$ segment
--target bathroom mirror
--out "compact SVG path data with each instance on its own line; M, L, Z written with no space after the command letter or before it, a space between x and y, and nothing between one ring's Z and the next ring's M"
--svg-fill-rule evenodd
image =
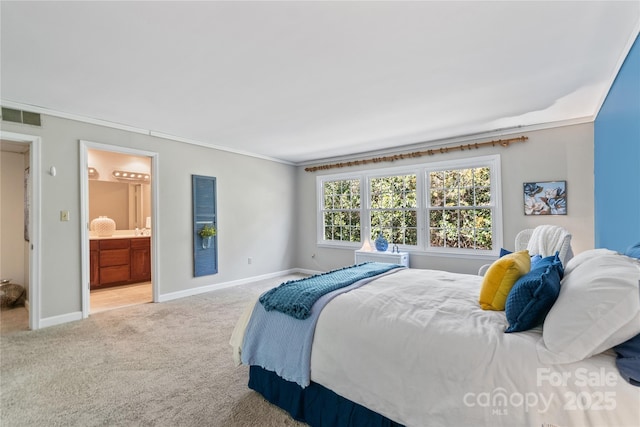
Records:
M145 221L146 217L150 216L151 209L150 198L150 185L147 183L128 183L109 181L89 180L89 221L100 216L106 216L116 221L116 230L134 230L136 227L141 229L145 227Z

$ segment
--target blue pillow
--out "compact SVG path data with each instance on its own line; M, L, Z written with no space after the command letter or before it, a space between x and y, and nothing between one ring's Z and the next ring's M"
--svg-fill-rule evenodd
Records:
M640 335L636 335L636 336L625 342L614 347L617 354L616 364L621 376L632 385L640 387Z
M552 257L547 257L538 262L536 268L518 279L509 293L505 305L505 312L509 327L504 331L508 333L525 331L541 324L557 299L560 291L560 282L563 272L562 264L556 255Z
M513 252L506 249L502 248L501 247L499 256L500 258L504 256L512 253Z
M555 255L542 258L536 262L535 267L533 265L531 269L532 270L539 268L546 267L550 265L556 264L559 271L560 279L564 278L564 269L561 261L559 257L559 252L556 252Z
M640 259L640 242L630 247L625 251L625 255L631 257Z
M543 259L541 255L536 254L531 256L531 270L535 269L538 265L537 264Z

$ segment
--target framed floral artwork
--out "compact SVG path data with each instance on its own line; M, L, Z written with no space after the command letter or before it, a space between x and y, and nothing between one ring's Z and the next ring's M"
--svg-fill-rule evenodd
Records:
M567 202L566 181L546 181L544 182L525 182L523 186L524 190L524 209L525 215L567 215Z

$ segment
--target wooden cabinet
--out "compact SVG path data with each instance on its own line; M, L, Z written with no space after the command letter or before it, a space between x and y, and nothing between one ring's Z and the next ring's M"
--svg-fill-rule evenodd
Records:
M92 240L90 244L90 268L91 272L90 289L147 281L151 280L150 237L135 238Z
M131 239L130 267L131 281L151 281L151 266L150 259L151 255L150 250L150 238Z
M99 241L95 240L91 240L90 243L90 286L93 287L99 285L99 271L100 267L99 262Z

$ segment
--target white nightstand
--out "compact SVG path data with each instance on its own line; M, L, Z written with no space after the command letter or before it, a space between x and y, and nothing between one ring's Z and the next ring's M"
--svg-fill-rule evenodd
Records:
M355 263L358 264L365 262L380 262L397 264L402 265L409 267L409 252L392 252L388 251L384 252L376 251L367 251L355 250Z

